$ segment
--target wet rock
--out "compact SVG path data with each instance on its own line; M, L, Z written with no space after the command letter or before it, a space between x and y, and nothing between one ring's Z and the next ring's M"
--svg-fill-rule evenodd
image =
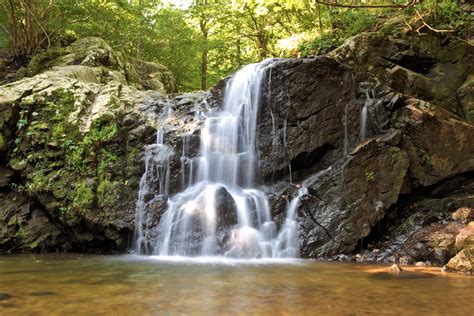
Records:
M406 124L403 135L401 147L408 153L410 161L410 166L408 171L410 175L411 183L412 188L420 186L429 186L439 182L443 179L466 172L472 171L474 167L473 151L474 145L474 126L465 122L445 111L433 112L421 110L419 107L408 106L400 110L406 118Z
M451 217L452 219L461 223L463 223L467 224L469 221L474 220L474 209L467 207L463 207L458 209L451 215Z
M474 248L474 221L472 221L465 227L461 229L456 237L455 244L457 252L458 251L462 251L460 250L465 249Z
M472 48L454 38L433 36L393 38L372 33L355 36L327 57L276 61L266 70L257 125L257 146L261 176L260 183L265 185L277 226L284 220L286 205L293 196L301 181L317 175L302 198L298 213L301 254L306 257L330 256L342 259L408 263L429 260L435 264L442 264L455 254L455 239L464 224L448 222L451 212L460 207L474 207L472 173L474 169L474 126L461 118L470 114L469 75L472 70ZM134 215L139 184L144 168L144 145L155 144L157 128L162 130L169 153L169 195L179 192L194 178L189 164L199 151L199 130L205 118L202 114L222 97L226 80L221 81L211 93L163 95L176 89L168 71L160 66L131 59L113 50L101 39L89 38L77 42L69 48L38 55L22 73L30 77L0 87L0 170L13 170L13 176L3 172L0 181L0 217L0 251L51 250L124 250L134 225ZM236 222L233 203L224 191L219 196L221 213L219 227L232 228ZM157 184L151 187L146 199L154 213L147 225L154 228L165 208L166 197L153 201L159 189ZM361 132L361 109L367 105L366 137ZM61 115L47 111L56 104ZM164 109L171 109L172 115L162 117ZM221 244L233 236L222 235ZM15 193L8 187L13 183L17 185ZM363 249L369 245L381 250Z
M347 160L335 165L318 179L314 183L311 187L319 198L312 198L302 202L299 210L298 217L300 225L300 235L303 239L301 252L306 256L323 256L341 252L350 252L355 249L360 239L368 235L373 227L384 215L385 210L397 201L399 192L402 186L408 164L405 153L399 149L396 156L392 155L389 148L382 139L372 139L354 150ZM392 168L385 168L388 164Z
M417 189L439 184L433 195L442 197L417 203L423 211L412 213L394 234L398 239L391 242L391 249L382 256L364 254L359 260L397 260L405 255L410 263L420 260L427 261L420 253L430 254L431 250L424 251L424 242L419 244L418 254L409 255L402 251L402 244L413 232L432 223L446 221L449 211L467 201L470 190L462 181L443 181L448 178L474 170L474 127L441 107L460 114L455 93L469 72L469 60L473 50L454 39L445 39L446 47L440 48L433 36L418 43L418 38L391 39L379 34L362 34L351 39L329 55L348 68L324 58L276 62L266 73L270 84L262 88L262 108L258 123L259 137L260 165L265 183L283 179L302 180L329 166L333 168L307 189L313 192L302 200L298 215L302 255L311 257L332 256L338 253L350 253L367 238L374 238L382 219L397 222L389 212L402 195L417 194ZM360 139L360 109L370 100L368 139ZM445 263L453 253L454 243L440 244L436 248L437 265ZM467 68L449 68L450 60L446 51L452 51L454 58ZM342 93L335 95L331 87L322 87L328 82L333 88L339 85L333 79L344 83ZM272 205L284 205L282 199L270 195ZM455 198L459 188L465 188L462 199ZM324 74L331 79L324 83L320 82L319 76ZM441 87L438 80L450 80L449 84ZM272 208L276 215L281 213L281 207ZM348 69L354 73L356 77L346 77Z
M438 106L452 111L459 115L464 116L464 112L458 101L457 90L463 83L472 72L472 60L474 56L474 52L470 44L451 36L434 33L430 33L425 36L409 35L396 38L379 33L363 33L348 40L328 55L338 61L350 66L354 72L358 81L370 81L381 82L395 90L404 94L427 100L431 100ZM463 96L463 88L458 95Z
M298 179L302 180L316 168L324 166L338 158L342 155L344 139L344 119L346 107L350 107L351 118L355 111L355 103L353 98L354 86L349 69L329 58L315 58L311 59L283 60L277 61L267 69L266 74L269 84L262 87L261 102L258 119L258 139L257 148L260 153L259 160L259 167L261 174L265 181L274 182L281 179L290 180L290 168L294 181ZM356 126L349 126L350 141L354 141L353 137Z
M169 106L174 114L165 123L165 138L175 153L170 164L170 192L181 190L180 161L185 136L195 134L204 119L198 113L209 104L206 93L166 96L165 92L174 92L176 88L174 79L165 67L132 59L113 49L100 38L84 38L68 47L38 55L31 61L25 78L0 87L0 131L2 138L0 153L0 186L6 193L0 200L0 251L51 251L55 250L106 251L124 250L128 245L129 236L134 227L134 216L139 183L144 167L140 160L145 145L152 144L156 139L158 119L165 107ZM194 155L198 147L194 138L190 143L187 155ZM158 212L154 224L162 213ZM163 207L158 203L154 209Z
M30 201L28 196L15 192L0 193L0 198L2 202L0 205L0 249L7 251L14 252L23 249L29 251L53 251L60 248L60 244L64 242L65 238L60 229L56 227L46 212Z
M466 120L471 123L474 123L474 75L469 75L466 80L462 85L457 91L457 96L461 106L463 108Z
M398 274L402 272L403 270L396 264L394 264L388 268L387 271L392 274Z
M9 168L4 167L0 166L0 188L8 186L10 183L10 181L14 174L14 171Z
M222 250L224 252L228 250L228 242L231 238L232 230L238 223L236 205L234 200L228 191L223 187L222 187L215 192L216 220L217 220L216 227L217 244Z
M399 263L402 265L409 265L414 263L415 261L412 256L408 255L404 255L399 258Z
M448 224L436 224L423 228L411 236L404 245L401 252L412 258L409 263L428 260L437 265L443 265L452 257L456 254L455 241L457 235L464 225L457 223L450 223Z
M473 273L474 271L474 249L470 248L471 249L465 249L458 253L455 257L451 258L447 264L442 268L446 271L454 272Z

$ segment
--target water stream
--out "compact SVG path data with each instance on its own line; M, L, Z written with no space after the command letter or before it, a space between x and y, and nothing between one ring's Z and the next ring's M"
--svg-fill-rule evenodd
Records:
M222 108L219 112L209 114L201 130L199 156L192 162L187 161L185 156L181 157L183 173L186 162L191 168L197 168L194 182L192 171L188 182L183 179L183 191L167 199L161 190L155 199L167 200L167 206L157 226L153 227L152 220L155 216L146 211L147 203L140 202L150 191L147 181L151 177L147 174L154 171L157 176L167 176L167 172L158 172L166 163L169 151L163 143L163 139L159 137L156 145L151 145L157 150L146 152L146 170L142 180L137 208L136 229L137 251L163 256L213 256L243 258L261 258L294 257L298 256L297 226L294 218L299 196L290 205L286 221L279 233L271 215L268 199L264 192L259 189L255 180L258 174L255 148L257 117L263 77L272 61L266 61L261 63L248 65L241 69L227 84ZM150 168L150 160L155 168ZM164 118L169 111L165 109Z
M374 93L374 91L370 89L366 89L365 94L366 98L363 106L361 110L360 121L360 130L359 137L360 141L364 141L367 137L367 133L368 127L367 128L368 120L368 112L369 108L371 108L375 102Z

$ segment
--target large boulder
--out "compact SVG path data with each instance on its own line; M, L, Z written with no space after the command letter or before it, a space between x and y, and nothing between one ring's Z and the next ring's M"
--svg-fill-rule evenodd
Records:
M449 261L444 267L445 270L449 271L469 273L474 273L474 221L472 221L467 225L461 229L456 237L455 244L456 250L459 252L452 258Z
M92 68L99 68L98 71L106 71L118 81L122 83L131 85L142 90L154 90L163 93L168 93L177 92L177 85L173 76L167 68L161 65L132 58L121 52L113 49L106 42L100 38L94 37L86 37L78 40L65 48L52 49L34 56L28 65L26 75L31 77L44 72L47 70L62 68L66 66L85 66L88 68L78 67L70 67L69 69L76 71L76 76L84 73L90 72ZM66 73L73 74L66 70Z

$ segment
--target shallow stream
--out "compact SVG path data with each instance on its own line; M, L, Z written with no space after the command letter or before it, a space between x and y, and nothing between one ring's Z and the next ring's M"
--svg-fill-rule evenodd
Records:
M0 315L109 315L206 314L217 315L234 314L349 315L472 315L474 308L474 277L439 272L439 268L418 270L414 268L398 275L386 274L387 266L321 262L309 260L246 260L218 261L211 259L182 260L140 256L99 256L68 254L45 254L41 255L0 255Z

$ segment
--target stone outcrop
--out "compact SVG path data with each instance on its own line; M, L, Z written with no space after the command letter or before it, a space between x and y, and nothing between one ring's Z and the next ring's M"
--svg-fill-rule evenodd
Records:
M131 59L112 49L99 38L84 38L66 48L38 55L30 63L26 77L0 87L0 251L42 251L65 250L88 251L113 251L126 249L134 224L134 213L139 181L143 171L143 147L156 139L157 120L165 107L177 112L162 124L166 136L177 149L173 172L178 175L182 135L192 135L200 127L195 111L202 111L207 94L181 95L166 95L175 91L176 85L169 71L164 66ZM172 191L179 190L181 180L172 178Z
M262 106L258 124L260 159L263 180L274 193L272 203L276 217L283 216L286 203L281 198L282 193L289 201L295 188L280 181L300 182L324 170L309 187L309 194L303 197L298 215L300 226L301 254L308 257L321 257L353 253L367 246L367 242L375 244L380 242L383 234L375 232L380 225L397 226L397 221L390 212L409 205L401 206L403 200L442 183L435 191L444 191L444 199L448 200L450 195L467 194L471 188L462 186L463 181L449 181L459 175L469 178L474 168L474 127L456 94L472 72L472 46L452 38L431 34L417 43L418 38L390 38L374 33L354 37L326 57L303 60L276 61L267 73L267 86L262 87ZM441 265L455 255L454 239L461 228L457 223L443 223L449 210L437 208L435 219L411 227L410 235L417 229L424 228L418 239L426 240L426 245L416 254L412 253L414 245L419 246L416 235L412 241L398 235L400 243L396 251L383 250L384 256L365 256L366 260L398 261L407 253L415 254L409 263L422 260ZM367 107L368 118L364 138L361 132L361 109ZM468 206L471 198L463 198L456 207ZM404 216L410 211L395 211ZM449 83L439 87L446 79Z
M443 268L448 271L452 271L470 273L474 273L474 221L471 221L464 227L460 230L456 237L455 242L455 246L457 253L454 257L452 257L449 261ZM469 208L469 217L472 216L473 210ZM468 209L466 208L460 210L466 211Z

